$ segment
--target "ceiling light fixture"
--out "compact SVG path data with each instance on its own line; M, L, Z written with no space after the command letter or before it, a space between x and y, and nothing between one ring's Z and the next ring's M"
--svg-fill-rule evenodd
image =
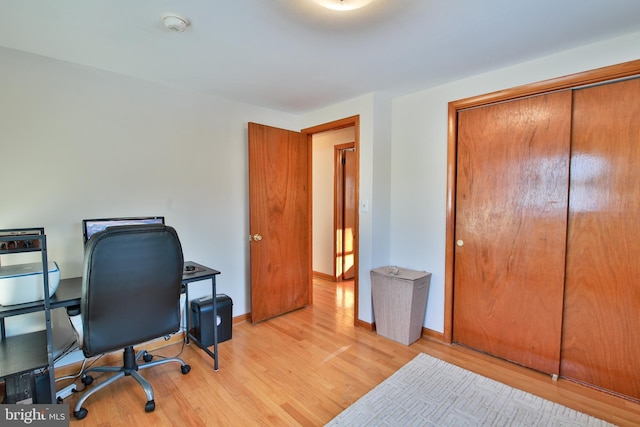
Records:
M174 15L168 15L163 17L163 22L166 28L174 32L183 32L190 23L188 19L184 18Z
M315 2L326 8L339 11L346 11L358 9L363 7L367 5L374 0L315 0Z

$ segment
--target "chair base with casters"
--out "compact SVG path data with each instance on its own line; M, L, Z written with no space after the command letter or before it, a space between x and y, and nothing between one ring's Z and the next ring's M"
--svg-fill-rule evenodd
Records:
M182 375L189 373L191 368L181 358L163 358L152 362L152 356L145 350L140 351L135 356L133 346L129 346L124 349L123 356L123 366L106 366L89 368L84 373L82 377L82 382L87 386L93 382L93 377L87 374L91 372L111 372L116 374L114 375L90 390L84 393L75 405L73 414L75 418L82 419L87 416L88 410L82 406L85 401L95 393L106 387L110 384L123 377L130 376L138 382L142 387L146 395L147 401L145 405L145 412L153 412L155 408L154 393L151 384L137 371L166 363L175 362L180 363ZM138 364L141 358L145 363Z

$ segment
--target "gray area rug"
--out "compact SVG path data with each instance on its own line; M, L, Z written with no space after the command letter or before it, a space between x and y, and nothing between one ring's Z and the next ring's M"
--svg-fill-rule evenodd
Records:
M520 426L613 426L606 422L528 393L508 386L424 354L420 354L329 422L327 426Z

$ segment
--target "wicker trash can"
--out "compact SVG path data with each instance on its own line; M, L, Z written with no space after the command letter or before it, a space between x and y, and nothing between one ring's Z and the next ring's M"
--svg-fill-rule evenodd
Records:
M377 333L382 336L406 345L409 345L421 337L426 310L431 273L389 266L370 270L375 322Z

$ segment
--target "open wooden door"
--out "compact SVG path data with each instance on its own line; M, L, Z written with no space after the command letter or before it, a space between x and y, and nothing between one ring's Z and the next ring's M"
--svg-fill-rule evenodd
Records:
M335 275L338 281L353 280L355 276L355 244L356 236L355 231L357 206L356 205L355 180L356 174L356 157L354 143L335 145L335 179L334 224L335 248L334 252L335 266Z
M310 199L310 149L306 134L253 123L249 123L248 132L250 234L251 322L259 322L311 304L311 292Z

